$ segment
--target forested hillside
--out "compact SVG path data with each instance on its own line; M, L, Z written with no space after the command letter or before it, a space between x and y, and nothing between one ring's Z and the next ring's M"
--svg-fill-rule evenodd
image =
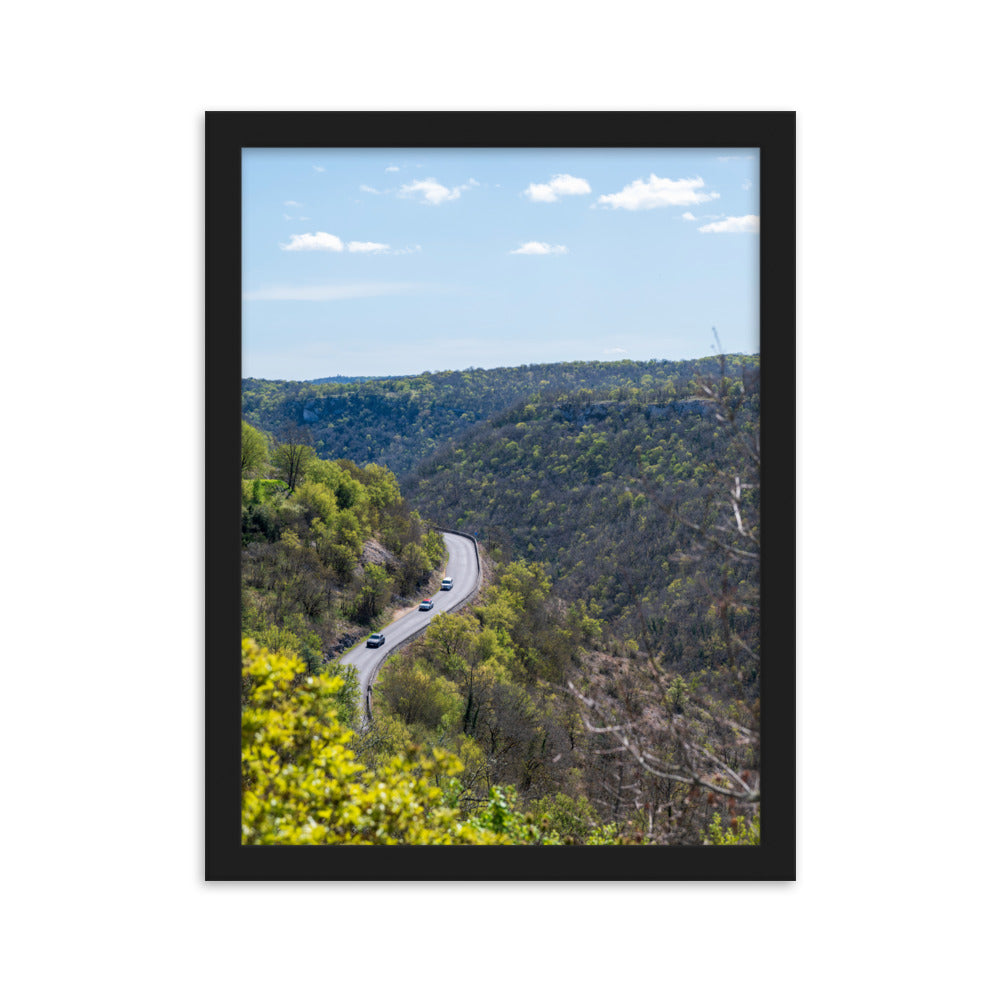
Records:
M756 489L747 472L746 441L755 440L759 416L759 392L755 369L726 380L723 401L735 418L725 424L716 419L717 407L693 386L659 390L654 403L639 389L618 389L607 398L579 392L526 403L504 412L440 449L401 481L407 496L433 520L478 533L489 549L542 562L563 598L593 600L595 612L627 637L639 638L640 616L661 630L672 660L684 661L690 669L711 664L711 652L696 641L703 630L686 621L697 606L700 582L683 553L692 533L689 522L701 523L728 482L743 473L745 505L756 506Z
M339 653L384 619L394 605L421 587L444 558L443 540L401 499L394 475L382 467L319 459L308 445L273 444L265 434L243 423L243 841L249 844L355 843L360 844L509 844L614 843L628 824L605 824L583 798L573 802L561 793L569 762L555 769L550 757L581 724L576 704L564 693L556 706L539 684L565 678L600 627L576 607L567 612L547 598L550 587L540 567L517 563L507 568L499 584L485 592L474 616L448 616L435 621L426 640L390 662L378 687L377 722L362 732L354 670L338 664Z
M308 384L320 385L330 383L358 383L381 380L385 377L375 376L347 376L338 375L308 380Z
M342 674L348 682L342 695L343 719L353 720L358 695L347 673L331 665L342 650L379 621L393 601L412 595L444 558L444 543L402 499L394 475L382 467L319 459L308 445L274 445L266 435L243 423L242 600L243 635L272 651L299 657L312 673L327 663L326 670Z
M267 789L244 799L247 842L600 843L755 843L759 836L757 798L759 739L759 390L756 357L673 364L658 362L551 366L431 375L354 384L246 383L244 412L276 433L244 424L244 635L260 645L245 649L245 720L258 719L244 737L244 789ZM436 619L425 635L388 660L376 686L374 720L360 730L351 672L337 665L338 651L429 577L444 556L433 522L478 533L491 582L465 612ZM331 822L333 816L365 817L376 803L332 786L357 773L400 790L399 815L408 817L385 841L366 820ZM305 734L315 727L340 748L323 764L331 786L309 807L318 772ZM284 690L287 703L269 723L252 709L260 691ZM355 461L368 455L409 457L400 481L386 466ZM281 769L258 745L262 740L288 769Z
M709 375L718 368L716 359L679 362L654 361L579 362L429 373L398 378L300 382L247 379L243 382L243 419L281 440L305 432L321 458L349 458L361 466L375 461L401 476L434 450L482 421L536 395L542 400L561 394L591 389L598 399L618 391L634 392L651 401L674 394L700 375ZM732 357L733 365L756 360Z

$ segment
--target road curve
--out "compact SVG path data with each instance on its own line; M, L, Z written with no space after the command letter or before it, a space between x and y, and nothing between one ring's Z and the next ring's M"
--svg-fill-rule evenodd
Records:
M425 628L434 617L453 609L475 593L479 582L478 560L474 542L467 537L449 532L441 532L449 555L444 576L453 578L454 586L451 591L423 592L420 597L429 597L435 602L431 612L411 611L380 630L387 638L383 647L368 649L363 642L345 654L339 662L353 666L357 669L362 705L362 715L366 715L367 693L370 685L374 683L378 668L386 657Z

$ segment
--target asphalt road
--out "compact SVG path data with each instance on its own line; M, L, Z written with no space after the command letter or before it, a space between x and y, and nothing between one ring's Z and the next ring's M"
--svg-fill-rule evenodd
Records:
M340 662L356 666L363 706L369 685L374 683L377 667L388 654L411 638L434 617L448 612L475 591L477 583L477 560L474 542L460 535L443 532L443 538L449 555L444 576L453 578L454 586L451 591L423 592L419 594L415 605L426 596L434 601L434 608L428 612L412 610L381 630L386 637L386 643L378 648L367 648L363 643L344 655Z

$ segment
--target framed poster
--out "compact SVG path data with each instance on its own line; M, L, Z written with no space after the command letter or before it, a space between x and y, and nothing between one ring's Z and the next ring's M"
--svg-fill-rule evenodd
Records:
M290 113L208 112L206 123L206 878L210 880L793 880L795 868L794 319L795 315L794 114L786 112Z

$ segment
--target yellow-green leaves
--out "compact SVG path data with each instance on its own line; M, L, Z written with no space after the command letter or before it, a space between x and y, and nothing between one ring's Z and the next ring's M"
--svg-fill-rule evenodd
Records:
M260 473L266 467L268 458L268 444L266 435L243 420L242 425L241 460L241 471L243 478L252 478Z
M755 846L760 844L760 813L752 817L748 826L742 814L732 817L728 826L724 828L720 814L715 812L707 830L704 843L716 846Z
M490 829L479 829L461 820L457 811L443 804L440 784L462 771L462 764L454 755L435 749L428 758L412 752L396 755L369 772L346 746L352 735L336 718L337 695L343 682L340 678L305 674L304 664L297 659L263 650L251 640L243 640L242 809L243 842L247 844L464 844L509 843L510 838Z

